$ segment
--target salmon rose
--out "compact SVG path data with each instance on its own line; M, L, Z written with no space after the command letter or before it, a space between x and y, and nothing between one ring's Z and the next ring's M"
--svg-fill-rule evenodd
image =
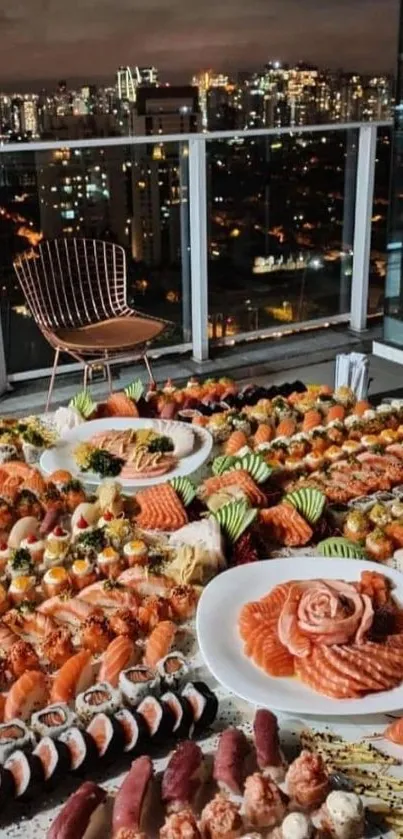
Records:
M278 622L278 633L280 641L294 656L303 657L311 655L313 645L319 644L329 646L350 643L362 643L373 621L373 609L370 597L360 594L354 586L337 580L311 581L295 583L290 589L288 596L282 608Z

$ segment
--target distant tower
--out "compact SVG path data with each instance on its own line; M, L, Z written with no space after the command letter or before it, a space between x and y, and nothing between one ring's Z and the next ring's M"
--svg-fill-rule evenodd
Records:
M131 69L128 67L119 67L117 74L117 78L118 100L125 100L129 102L135 102L136 98L136 83L133 77Z
M144 85L149 87L152 86L158 86L158 70L154 66L146 67L140 67L136 66L134 70L136 82L136 86Z

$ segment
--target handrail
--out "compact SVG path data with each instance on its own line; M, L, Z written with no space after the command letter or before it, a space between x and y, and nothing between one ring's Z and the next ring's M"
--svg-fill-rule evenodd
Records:
M189 228L183 250L190 252L190 280L191 296L192 344L186 344L186 348L192 347L194 360L201 365L208 357L208 212L206 175L208 163L208 142L216 140L243 140L262 137L295 137L317 133L328 134L335 131L357 130L357 182L355 188L355 216L350 307L346 313L318 319L315 324L324 326L349 319L351 328L359 333L365 329L367 320L368 278L371 241L371 229L376 143L379 128L390 128L393 122L385 121L338 123L296 127L266 128L237 131L206 132L165 135L129 136L63 141L43 141L0 145L0 154L43 151L55 149L150 145L179 142L186 148L189 181L186 199L189 209ZM240 334L236 337L219 339L218 344L232 344L239 340L249 340L306 328L306 324L298 323ZM11 376L10 381L28 378L28 371ZM173 347L157 349L159 356L172 351ZM0 393L2 386L2 371L0 358ZM9 163L3 159L3 164L12 166L14 162ZM47 371L41 370L36 373L42 375ZM0 323L0 351L2 342Z
M373 121L338 123L317 124L306 126L293 126L274 128L265 128L241 130L232 130L158 135L160 134L134 136L130 135L109 137L89 138L77 140L57 140L35 141L24 143L0 143L0 154L6 154L12 152L33 152L69 148L67 149L108 147L119 146L182 142L191 140L209 141L217 140L286 135L291 136L308 133L350 130L357 130L366 125L374 126L376 129L393 126L393 120L386 120L382 121Z

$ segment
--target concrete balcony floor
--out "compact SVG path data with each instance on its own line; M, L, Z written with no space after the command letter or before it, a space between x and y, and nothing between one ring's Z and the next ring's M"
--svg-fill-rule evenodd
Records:
M219 377L229 375L242 384L252 381L262 384L277 384L298 379L306 383L334 384L335 359L337 354L344 352L364 352L370 354L370 374L372 381L370 385L369 396L376 402L391 394L403 393L403 375L402 366L371 355L372 341L381 338L381 326L375 326L359 336L351 333L345 327L339 326L294 335L282 338L259 340L213 350L212 357L202 365L195 363L188 354L162 357L152 362L156 380L161 383L170 378L178 383L184 383L191 375ZM47 377L17 384L0 399L0 414L18 416L43 412L49 383ZM57 376L51 408L67 403L82 386L82 377L79 373ZM140 377L146 383L147 375L143 364L137 363L132 365L114 369L114 390L122 389L135 378ZM107 383L104 379L94 381L90 387L93 397L100 401L107 393Z

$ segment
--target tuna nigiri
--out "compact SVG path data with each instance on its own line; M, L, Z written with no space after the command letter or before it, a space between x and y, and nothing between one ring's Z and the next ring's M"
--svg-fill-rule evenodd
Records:
M153 767L151 759L147 756L142 756L133 762L129 771L116 796L113 812L113 835L118 836L122 832L125 836L134 835L142 829L143 823L147 815L147 801L150 797L153 780Z
M115 638L109 645L104 653L101 666L97 680L101 682L106 681L114 687L118 686L119 675L121 671L135 664L138 659L138 649L127 636L121 635Z
M7 695L4 710L4 721L9 722L13 719L17 718L22 720L26 720L30 718L32 713L43 708L47 704L49 697L48 681L44 673L38 670L26 671L14 684Z
M87 650L82 650L74 655L61 667L56 676L52 687L51 696L51 702L55 703L60 702L70 703L77 694L85 690L92 684L93 676L91 662L91 653Z
M144 659L145 663L150 666L155 666L159 660L163 658L170 650L175 634L176 629L175 624L171 621L167 620L159 623L151 633L146 643Z
M75 793L71 795L48 830L47 839L84 839L85 835L99 836L103 826L105 817L104 805L106 798L106 792L100 787L87 780Z

